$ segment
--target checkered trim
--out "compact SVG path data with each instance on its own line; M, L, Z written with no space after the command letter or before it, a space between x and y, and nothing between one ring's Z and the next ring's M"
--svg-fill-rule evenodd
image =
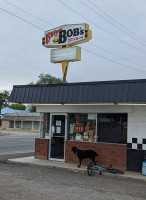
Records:
M132 138L132 143L127 143L127 148L132 149L142 150L146 150L146 139L144 139L146 138L142 139L142 143L138 143L138 139L136 138Z

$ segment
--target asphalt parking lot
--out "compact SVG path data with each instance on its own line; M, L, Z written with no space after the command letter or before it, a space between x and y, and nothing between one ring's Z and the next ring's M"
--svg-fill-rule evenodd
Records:
M82 200L96 199L105 200L146 200L146 182L141 180L121 179L122 178L116 177L112 177L96 175L90 177L85 173L75 173L75 172L62 169L53 168L38 166L25 165L9 163L0 163L0 199L3 200L37 200L73 200L77 199Z

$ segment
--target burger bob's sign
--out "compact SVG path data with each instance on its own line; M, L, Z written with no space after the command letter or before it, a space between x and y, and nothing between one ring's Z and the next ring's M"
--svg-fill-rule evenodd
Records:
M92 37L92 32L93 31L89 30L89 25L84 23L82 24L75 24L65 25L46 31L45 30L45 35L43 39L42 40L42 45L48 48L56 48L60 46L69 45L75 45L89 41Z

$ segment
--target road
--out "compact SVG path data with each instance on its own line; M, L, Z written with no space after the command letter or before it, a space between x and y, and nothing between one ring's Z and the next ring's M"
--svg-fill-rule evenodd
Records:
M39 134L37 133L32 132L32 133L21 131L18 132L14 131L5 131L0 130L0 161L5 161L9 158L14 158L19 157L30 156L34 154L34 150L35 138L39 136Z

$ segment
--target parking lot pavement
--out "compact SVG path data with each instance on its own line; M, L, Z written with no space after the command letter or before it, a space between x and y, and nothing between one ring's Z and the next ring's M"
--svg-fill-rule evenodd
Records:
M83 200L87 200L91 199L98 200L144 200L146 199L146 185L144 181L138 180L126 179L122 179L116 176L111 177L109 176L101 176L96 174L92 176L88 176L87 173L76 173L76 171L67 170L50 167L43 167L39 165L28 165L12 163L0 163L0 199L3 200L41 200L77 200L75 199Z
M58 168L69 170L77 172L83 172L87 173L86 165L85 167L83 164L81 168L77 168L77 166L76 164L72 164L63 162L52 161L48 160L35 159L34 156L29 156L31 157L26 157L13 159L9 159L8 162L12 163L25 164L33 165L44 166ZM123 175L119 174L104 173L105 176L117 176L121 178L130 179L141 180L146 181L146 176L145 176L138 172L133 172L125 171Z

